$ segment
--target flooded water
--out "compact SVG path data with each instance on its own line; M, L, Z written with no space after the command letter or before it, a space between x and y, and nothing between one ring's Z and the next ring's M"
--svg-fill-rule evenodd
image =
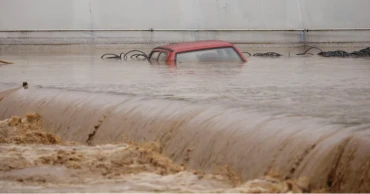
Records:
M359 59L323 58L314 56L302 57L283 57L275 59L250 57L248 63L240 65L200 64L182 64L176 67L171 67L164 65L152 65L144 61L101 60L99 55L51 55L33 54L17 55L7 54L0 57L15 64L0 66L0 86L2 90L21 85L22 81L27 81L31 87L27 90L18 90L0 102L0 119L6 119L14 115L21 115L35 110L52 123L49 130L66 140L97 145L126 142L127 138L138 142L159 141L163 149L163 153L175 162L200 171L211 172L218 166L225 164L236 170L243 181L261 177L270 170L278 170L285 178L309 177L314 188L330 187L332 191L370 191L370 185L365 182L370 179L369 171L364 171L362 176L355 174L360 169L370 169L369 143L370 123L370 58ZM218 189L225 191L234 187L229 184L211 182L218 180L210 179L208 183L200 183L199 189L190 191L214 191ZM2 146L1 150L24 150L25 148L10 144ZM190 186L179 187L174 191L189 191ZM58 191L69 191L70 187L63 187ZM87 145L86 149L96 149ZM205 187L210 184L219 186ZM85 181L87 185L93 182Z
M16 64L2 67L0 73L0 83L19 85L26 80L32 87L37 85L47 88L105 93L110 93L143 97L151 99L155 98L188 101L194 103L202 103L221 104L226 106L241 107L250 110L266 111L275 114L284 114L324 118L331 122L349 125L370 124L370 59L329 59L317 57L284 57L277 59L264 59L253 57L249 58L249 62L243 66L237 65L228 65L182 64L175 68L164 65L151 65L145 62L110 60L102 60L97 56L3 56Z
M0 121L0 180L1 192L110 192L185 192L189 193L196 192L249 192L298 192L309 191L309 182L305 177L298 180L284 180L276 174L272 174L241 184L240 179L226 167L218 170L211 174L188 170L183 166L174 163L168 158L162 155L160 145L155 142L147 142L141 145L133 144L109 144L98 146L88 146L73 142L66 142L45 130L42 125L42 118L37 113L30 113L23 117L12 117L6 120Z

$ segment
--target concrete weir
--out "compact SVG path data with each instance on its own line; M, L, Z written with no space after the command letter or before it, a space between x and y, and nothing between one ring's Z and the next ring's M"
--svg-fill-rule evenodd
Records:
M318 188L329 187L331 192L370 192L370 130L363 130L325 123L317 119L304 119L297 117L290 117L283 115L274 115L220 106L165 100L139 98L108 94L89 93L38 88L32 87L28 89L16 89L0 92L0 115L1 119L36 111L44 117L46 127L52 132L67 140L91 144L101 144L131 141L139 142L148 141L157 141L161 144L164 153L178 163L183 164L190 168L209 172L222 165L228 165L237 172L245 180L259 177L271 170L277 171L287 177L308 177L313 187Z

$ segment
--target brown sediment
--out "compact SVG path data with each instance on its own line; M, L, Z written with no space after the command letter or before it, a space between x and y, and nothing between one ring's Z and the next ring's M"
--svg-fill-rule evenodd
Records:
M122 152L112 153L109 157L105 156L98 156L99 160L92 163L85 164L82 162L87 160L80 152L80 154L75 151L68 151L60 150L52 155L40 157L36 162L37 163L52 165L66 165L67 167L78 168L82 168L81 165L90 165L88 168L92 171L97 169L102 170L104 174L108 174L137 173L143 171L148 171L160 174L165 174L176 173L182 171L183 167L176 165L169 159L161 155L161 149L159 143L155 142L148 142L139 145L133 144L129 146ZM0 143L23 144L66 144L59 137L47 132L43 128L43 122L41 116L37 113L29 113L23 118L15 116L0 122ZM148 166L139 164L151 164L150 170Z
M241 180L239 186L242 182L260 178L259 183L275 183L260 179L271 169L279 171L286 188L292 189L296 187L287 180L297 180L301 177L308 177L310 181L310 188L315 189L325 188L332 192L369 192L369 168L370 146L367 138L369 130L360 131L337 125L324 124L317 120L305 120L293 117L275 117L256 112L249 112L213 106L192 104L184 102L157 100L145 100L105 94L88 94L80 92L70 92L64 91L32 88L28 90L19 90L12 93L0 102L0 115L4 119L14 115L21 115L31 110L37 111L44 116L45 125L48 132L58 135L66 141L75 141L85 144L87 139L90 145L103 145L109 143L117 144L131 142L157 142L163 155L168 156L176 164L182 164L188 171L195 170L204 173L216 174L214 170L221 166L229 166ZM56 164L63 162L74 167L77 159L71 158L72 162L55 160ZM168 171L158 167L154 171L164 174ZM101 169L109 168L113 164L109 163L108 168L104 162ZM134 151L134 155L139 157L141 152ZM85 168L81 163L77 162L77 167ZM238 184L228 183L232 189ZM128 151L136 146L130 145ZM63 153L59 153L60 157L64 158ZM108 170L101 173L110 174ZM103 117L105 122L100 122ZM112 162L112 157L107 159ZM54 154L52 158L59 156ZM145 157L143 159L153 160ZM230 182L239 182L235 180Z
M141 144L133 144L122 147L125 149L106 155L95 155L91 157L98 160L86 162L89 158L75 150L59 150L47 156L42 156L35 160L35 164L52 165L64 165L69 168L75 168L80 169L84 167L92 171L102 171L103 174L117 174L145 172L154 172L158 174L168 174L177 173L183 170L183 167L175 164L169 159L161 154L161 149L159 143L155 142L148 142ZM0 122L0 143L7 144L53 144L66 145L66 142L62 141L59 137L47 132L43 128L43 122L41 116L37 113L29 113L23 118L15 116ZM17 155L17 161L25 165L10 164L11 161L7 162L7 158L3 158L4 165L9 164L8 166L2 166L0 170L10 170L16 168L13 165L23 168L28 166L24 159L19 155ZM151 166L146 165L151 163Z
M0 144L0 185L8 184L16 187L3 187L7 192L17 191L16 186L21 186L25 189L32 189L36 192L51 191L57 192L66 189L70 191L80 191L81 187L85 191L95 191L96 184L103 191L108 191L112 185L118 187L118 191L148 192L309 192L309 184L306 179L290 180L284 180L281 176L272 173L258 179L252 180L242 184L240 177L228 166L220 167L212 174L207 174L202 172L186 171L184 167L177 164L162 154L162 148L158 142L147 142L140 144L123 144L95 146L89 146L74 144L67 145L63 140L51 141L47 139L31 138L23 141L21 136L31 130L41 133L46 133L43 127L41 115L35 113L30 113L22 118L14 116L1 122L1 126L7 128L8 132L5 136L6 142ZM15 135L17 141L10 140ZM101 184L111 185L104 188ZM126 186L121 187L122 180ZM15 131L15 134L8 131Z
M18 117L14 116L4 121L0 121L0 143L4 143L27 144L60 144L64 142L58 137L50 133L46 132L42 129L42 120L40 115L36 113L29 113L23 118Z
M17 169L21 169L26 168L32 165L31 164L31 163L27 161L24 157L18 154L14 154L6 156L1 156L0 171L7 171Z
M119 176L125 174L148 172L164 175L178 173L184 169L180 166L175 164L169 159L160 154L156 144L149 142L141 146L131 145L124 146L122 145L116 145L117 148L123 146L122 148L108 154L106 153L96 153L90 154L73 150L68 151L60 150L50 155L40 157L35 163L50 165L63 165L69 168L84 169L90 172L98 173L104 176Z
M222 176L227 177L227 178L230 182L230 184L234 187L238 187L242 184L242 180L241 179L240 174L239 174L232 169L229 165L223 165L225 166L220 166L215 169L213 173L213 174Z

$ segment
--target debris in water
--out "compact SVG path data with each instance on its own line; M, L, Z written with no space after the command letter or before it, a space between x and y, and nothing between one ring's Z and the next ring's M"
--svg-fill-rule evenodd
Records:
M0 60L0 63L7 64L14 64L12 62L4 61L5 60Z
M22 85L24 89L28 89L28 83L27 82L23 82Z

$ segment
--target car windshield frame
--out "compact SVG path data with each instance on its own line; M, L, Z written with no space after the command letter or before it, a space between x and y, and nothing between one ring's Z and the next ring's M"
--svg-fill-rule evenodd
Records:
M175 58L174 60L175 64L177 64L177 60L178 54L180 54L194 52L200 51L211 50L219 49L232 48L235 53L236 53L240 60L240 63L244 63L245 62L243 58L243 57L240 56L239 52L237 52L237 50L232 46L221 46L223 47L218 47L206 48L196 49L185 51L176 52L175 54ZM215 62L217 62L216 60Z

